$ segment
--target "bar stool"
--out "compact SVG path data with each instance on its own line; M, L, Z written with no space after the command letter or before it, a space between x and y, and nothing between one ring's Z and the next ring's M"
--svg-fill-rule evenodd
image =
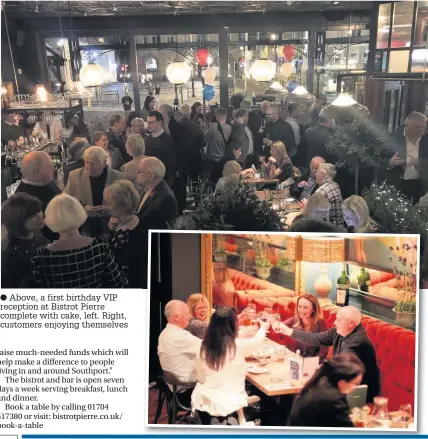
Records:
M157 382L159 393L156 412L154 422L156 425L161 414L164 402L166 403L168 414L168 424L175 424L178 412L185 411L185 414L180 418L179 422L181 422L189 416L192 410L191 407L187 407L180 402L179 398L180 392L178 392L178 387L184 387L189 389L193 389L197 383L187 383L179 381L172 373L164 371L163 370L162 375L158 376ZM173 387L171 391L169 385Z

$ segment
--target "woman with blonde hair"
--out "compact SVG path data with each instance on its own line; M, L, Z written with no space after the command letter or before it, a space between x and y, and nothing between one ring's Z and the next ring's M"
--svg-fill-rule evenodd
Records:
M213 277L212 292L213 304L214 308L217 308L225 306L233 306L233 297L235 290L234 284L230 278L229 273L227 266L223 263L213 263Z
M364 233L369 232L372 225L368 206L365 200L361 197L356 195L352 195L343 202L343 213L345 222L348 228L357 233Z
M288 327L296 328L297 329L314 333L320 333L328 330L327 324L323 318L323 314L318 301L314 295L307 293L300 296L297 301L295 311L295 315L284 322ZM322 361L327 355L328 351L328 347L320 347L309 345L303 342L295 341L295 351L300 350L300 352L303 357L310 357L319 356Z
M146 288L147 281L146 276L147 267L146 258L147 241L146 234L139 225L139 219L136 213L140 200L139 194L132 183L126 180L118 180L111 185L104 189L104 197L107 209L112 215L109 224L110 233L109 238L110 245L115 255L116 260L127 274L129 288Z
M141 135L137 134L131 134L127 137L126 144L126 151L133 159L127 163L122 166L121 171L126 175L127 179L131 181L138 190L139 186L136 178L138 167L142 159L143 159L147 156L144 155L145 151L145 144L144 139Z
M286 148L283 142L279 141L272 142L271 151L271 157L269 157L268 162L263 166L269 171L270 177L274 179L278 179L282 182L288 179L293 176L293 164L289 156L288 156Z
M45 224L53 231L60 234L59 239L45 247L38 249L31 261L31 271L37 286L49 288L100 288L111 287L122 288L126 282L126 278L119 269L108 241L102 238L89 238L80 234L79 229L87 218L87 214L79 201L73 197L66 194L61 194L52 199L48 205L45 214Z
M226 162L223 168L222 174L223 176L218 181L214 192L219 192L228 193L233 192L238 189L240 177L242 169L240 164L236 160L231 160Z
M201 339L203 339L205 335L211 316L210 308L209 303L205 296L199 293L196 293L189 296L187 303L191 316L188 327L185 329L193 335Z
M305 218L308 219L328 221L329 216L331 207L331 203L325 198L325 196L319 193L313 193L306 201L302 210L301 214L295 217L293 223Z

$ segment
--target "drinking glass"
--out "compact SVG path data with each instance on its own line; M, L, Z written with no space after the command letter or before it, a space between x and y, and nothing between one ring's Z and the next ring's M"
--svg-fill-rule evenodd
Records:
M252 310L256 311L256 304L254 302L250 302L249 304L248 302L247 308L250 309L254 309Z
M410 404L402 404L404 405L400 405L401 419L402 422L406 424L405 427L407 427L407 426L410 421L412 417L412 405Z

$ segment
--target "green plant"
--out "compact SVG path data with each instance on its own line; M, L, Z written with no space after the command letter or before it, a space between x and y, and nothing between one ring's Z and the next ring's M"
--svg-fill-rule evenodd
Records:
M394 307L395 312L408 313L416 313L416 296L410 293L405 292L401 297L396 303L395 308Z
M383 155L387 146L385 135L382 130L366 118L361 118L337 126L334 132L326 146L329 152L337 158L336 166L350 168L354 173L354 186L355 194L359 193L359 182L360 168L364 166L377 169L383 164Z
M225 193L216 193L202 197L196 210L178 219L173 228L181 230L218 230L255 231L279 231L283 230L279 216L271 208L269 203L260 200L255 192L248 184L240 183L237 189L233 191Z
M280 267L286 267L290 265L290 261L286 258L282 258L277 262L277 266Z
M272 264L269 259L257 259L256 262L256 267L261 268L268 268L272 267Z

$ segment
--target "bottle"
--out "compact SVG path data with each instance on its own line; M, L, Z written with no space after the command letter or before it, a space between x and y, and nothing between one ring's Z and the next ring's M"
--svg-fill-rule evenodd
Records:
M336 287L336 305L339 306L348 306L349 304L349 294L350 280L348 276L347 275L345 270L343 270L342 273L337 280Z
M358 279L358 284L360 291L367 292L369 291L370 281L370 276L368 272L363 268L362 267L360 273L358 276L357 281Z

